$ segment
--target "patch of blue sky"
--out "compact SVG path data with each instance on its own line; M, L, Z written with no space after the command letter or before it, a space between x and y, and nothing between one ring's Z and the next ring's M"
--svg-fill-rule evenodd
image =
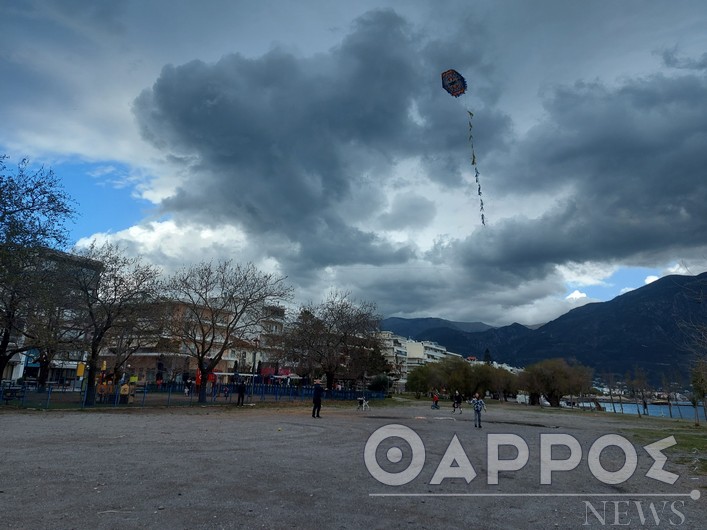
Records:
M67 224L72 243L83 237L88 237L98 232L116 232L137 224L143 219L154 212L155 205L139 196L138 187L142 179L134 176L129 166L111 161L97 163L69 162L54 164L51 168L61 180L66 191L76 203L77 214L75 221Z
M608 301L626 292L643 286L656 279L660 278L663 273L661 269L656 268L634 267L621 267L615 271L612 275L604 279L600 284L583 286L579 289L582 293L586 294L588 298L603 301Z

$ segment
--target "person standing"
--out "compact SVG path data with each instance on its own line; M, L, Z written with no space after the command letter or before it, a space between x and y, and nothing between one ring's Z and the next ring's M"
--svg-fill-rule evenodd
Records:
M128 404L129 402L130 387L128 383L126 382L125 382L121 385L120 390L120 403L123 404Z
M319 380L315 380L313 395L313 404L312 417L321 418L320 414L321 406L322 401L323 389Z
M474 410L474 415L475 427L482 428L481 423L481 412L486 410L485 402L479 397L479 393L475 393L474 397L471 403Z
M457 389L453 398L453 413L458 409L461 415L462 411L462 404L463 398Z
M244 398L246 390L246 386L244 380L242 379L241 378L237 386L237 392L238 396L237 401L237 406L243 406L244 404Z
M97 388L98 402L101 403L107 402L107 387L106 383L102 381L98 386Z

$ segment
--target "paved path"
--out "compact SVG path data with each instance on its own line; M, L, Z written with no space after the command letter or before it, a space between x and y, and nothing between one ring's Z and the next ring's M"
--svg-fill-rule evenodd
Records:
M676 423L658 419L637 420L604 414L538 410L518 405L490 404L483 429L474 429L471 409L452 416L450 407L434 412L425 403L385 407L376 402L368 412L324 406L321 419L313 419L307 407L202 408L117 411L0 411L0 445L3 449L0 479L0 528L55 529L108 529L121 528L180 529L257 528L395 529L506 528L642 528L705 528L707 481L687 467L669 460L664 468L680 476L673 486L645 477L653 461L637 441L638 469L627 482L609 486L594 478L587 465L587 451L598 437L638 425L659 429L660 437L669 436ZM425 461L419 476L403 486L388 486L375 479L364 464L364 446L373 432L394 423L412 429L423 441ZM580 442L584 457L576 470L553 474L553 484L540 486L540 433L570 434ZM499 485L487 485L487 447L489 434L513 434L525 439L529 448L529 462L520 471L500 473ZM470 483L460 478L430 483L455 434L477 475ZM388 438L379 445L376 461L390 474L405 470L411 462L412 450L398 438ZM602 454L602 464L611 471L622 467L624 454L614 448ZM500 458L515 458L514 449L505 448ZM688 496L694 490L702 493L697 501ZM567 458L560 450L553 458Z

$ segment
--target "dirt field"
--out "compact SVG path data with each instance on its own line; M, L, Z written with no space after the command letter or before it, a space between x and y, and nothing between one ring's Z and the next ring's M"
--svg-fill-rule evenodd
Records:
M305 405L207 408L80 411L21 411L0 409L0 444L4 448L0 476L0 524L1 528L64 529L162 528L167 529L271 528L407 528L447 528L522 529L622 527L627 528L705 528L707 480L697 465L705 455L681 440L705 439L707 427L693 429L687 421L543 410L518 405L490 403L481 429L474 428L471 409L452 416L450 407L438 411L421 402L386 407L377 402L369 412L357 412L354 405L332 407L325 401L321 419L314 419ZM368 438L380 428L387 432L394 423L416 432L424 446L422 471L405 485L385 485L373 476L363 458ZM637 470L625 481L611 486L596 478L587 465L590 446L601 436L616 433L631 441L638 456ZM578 440L583 456L575 470L552 473L552 484L541 485L540 434L569 434ZM489 435L517 435L528 444L528 462L521 470L500 472L497 486L489 483ZM399 438L385 438L378 447L375 460L389 474L403 472L421 452ZM666 471L680 475L673 485L645 476L654 461L642 446L674 434L679 444L667 450ZM613 473L624 465L624 453L611 446L601 453L602 466ZM463 478L446 478L433 485L436 472L448 477L471 466L477 476L469 483ZM501 447L500 459L514 459L517 453L513 447ZM552 454L554 460L569 458L569 450L558 446ZM449 445L456 435L468 463Z

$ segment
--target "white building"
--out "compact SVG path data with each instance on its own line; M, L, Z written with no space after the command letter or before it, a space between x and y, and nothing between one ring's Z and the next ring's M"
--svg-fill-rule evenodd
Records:
M406 339L389 331L381 331L378 336L381 344L381 353L384 357L386 361L391 367L391 375L394 380L393 387L397 390L402 390L407 382L408 366L408 352L406 346Z
M525 370L522 368L514 367L509 365L505 363L499 363L493 360L490 364L491 367L503 369L513 374L518 374ZM486 364L486 362L478 360L472 359L474 360L467 359L467 362L473 366Z

